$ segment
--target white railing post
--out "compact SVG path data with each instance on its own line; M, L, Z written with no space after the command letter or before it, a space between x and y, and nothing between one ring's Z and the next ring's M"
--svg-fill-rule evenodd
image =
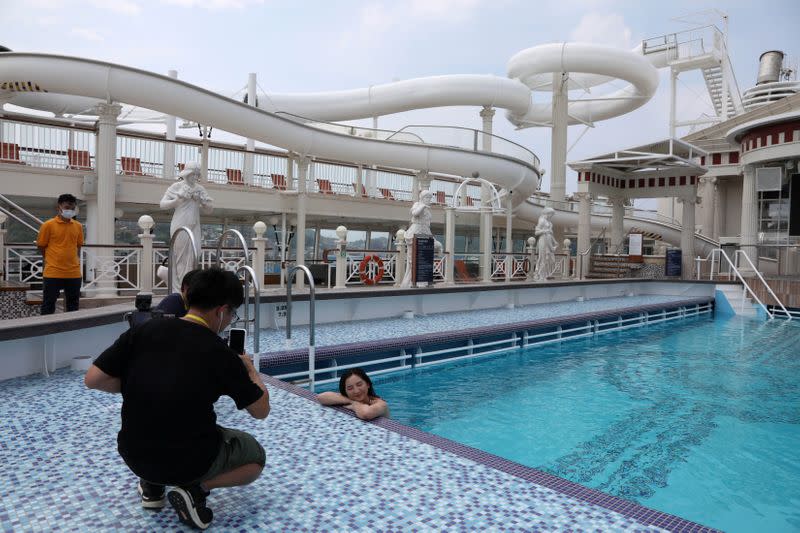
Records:
M265 223L261 221L257 221L253 226L256 237L252 239L256 249L252 261L252 268L257 282L256 287L262 287L264 283L264 268L266 252L266 247L267 239L264 237L267 227Z
M5 262L4 239L6 232L4 225L8 217L5 213L0 212L0 281L5 279L5 272L4 270ZM0 123L0 129L2 126Z
M138 271L139 287L141 292L152 292L153 284L153 242L154 236L150 230L154 227L154 222L151 216L147 215L142 215L138 221L138 226L142 229L142 233L138 235L142 246L141 255L139 259Z
M571 239L563 239L563 245L565 252L565 262L563 266L562 273L562 279L568 279L570 276L571 252Z
M527 239L527 249L529 265L527 275L527 279L533 281L535 274L536 252L536 238L532 236Z
M395 281L394 286L396 287L400 287L405 275L407 256L407 248L405 238L405 231L401 229L396 232L396 244L398 252L396 267Z
M346 248L347 242L347 228L341 225L336 228L336 233L339 238L337 241L336 268L336 278L335 289L342 289L346 288L347 270L347 252Z
M455 208L448 206L445 209L445 255L446 259L443 276L445 284L454 284L454 270L455 256L454 252L455 244Z

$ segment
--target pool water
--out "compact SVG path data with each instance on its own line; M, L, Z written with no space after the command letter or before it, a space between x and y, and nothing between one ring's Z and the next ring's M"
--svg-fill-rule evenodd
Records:
M617 496L726 531L800 531L800 324L781 321L765 322L736 318L701 318L520 351L485 359L421 369L375 379L376 392L389 402L392 419Z

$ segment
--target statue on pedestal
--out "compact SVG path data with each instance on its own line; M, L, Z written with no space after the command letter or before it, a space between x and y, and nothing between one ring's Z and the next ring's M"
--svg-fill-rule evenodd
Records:
M538 220L535 230L535 235L537 239L537 251L536 272L534 277L535 281L546 281L549 276L553 273L555 266L555 252L557 248L557 243L553 235L553 226L551 221L554 211L551 207L545 207Z
M200 214L211 214L213 210L213 200L208 194L205 188L198 183L201 173L200 165L196 162L189 162L179 174L176 183L172 184L164 194L160 202L160 208L165 209L174 209L170 230L171 237L181 227L186 226L192 231L195 240L197 257L200 258L202 240ZM169 273L172 277L172 286L179 288L184 275L193 268L191 249L191 242L186 234L180 233L176 239L173 251L173 264L169 265Z
M411 212L411 223L409 227L405 232L405 239L407 247L407 256L406 269L400 287L410 287L412 284L412 253L414 237L433 237L430 225L432 216L430 207L432 200L432 193L428 190L424 190L420 192L419 200L412 205ZM441 243L435 240L434 245L437 250L441 250Z

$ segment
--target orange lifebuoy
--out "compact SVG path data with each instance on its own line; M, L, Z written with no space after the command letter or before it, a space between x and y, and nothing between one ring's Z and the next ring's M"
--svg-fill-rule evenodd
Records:
M359 275L362 282L367 285L374 285L380 282L384 273L384 268L382 260L376 255L368 255L363 258L359 265ZM374 262L377 266L377 271L375 271L373 276L369 275L369 262Z

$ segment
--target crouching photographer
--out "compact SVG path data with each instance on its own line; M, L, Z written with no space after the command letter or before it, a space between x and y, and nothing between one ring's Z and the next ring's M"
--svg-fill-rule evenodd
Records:
M205 503L210 491L217 488L250 484L259 477L265 463L265 451L255 438L244 432L217 426L214 404L222 394L231 397L239 409L244 409L254 418L265 419L270 411L268 391L249 358L236 353L218 336L236 318L236 310L244 301L242 284L235 274L215 267L197 273L191 281L187 293L188 313L182 318L146 321L129 329L99 356L85 376L86 387L114 393L122 392L122 426L118 436L118 450L126 464L139 479L138 488L143 508L162 509L167 498L184 524L205 530L210 524L214 515ZM174 487L165 498L166 485Z

